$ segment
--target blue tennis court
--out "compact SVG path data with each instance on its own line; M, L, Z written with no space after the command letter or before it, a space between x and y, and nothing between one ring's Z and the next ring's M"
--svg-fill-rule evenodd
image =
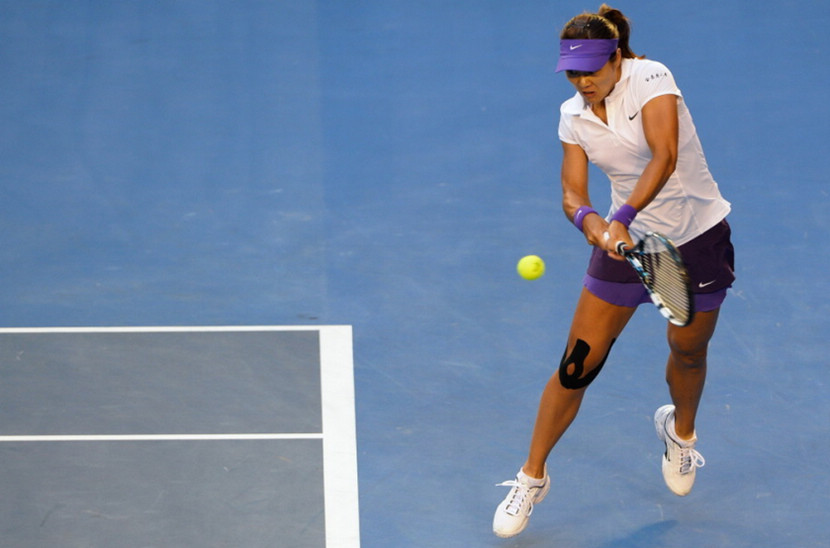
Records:
M599 4L570 1L249 1L61 2L0 0L0 343L0 457L4 489L0 535L8 545L133 546L562 547L827 547L830 482L824 466L830 445L827 361L830 196L822 181L830 169L830 107L824 97L830 78L824 54L830 3L801 0L756 3L648 0L614 4L633 20L633 50L669 65L691 110L713 174L731 204L738 280L727 299L710 349L709 376L698 421L699 449L707 459L691 496L680 499L666 490L659 472L662 449L650 418L665 401L663 320L650 308L642 306L588 393L579 416L549 460L553 488L522 536L502 541L491 533L492 514L524 457L541 389L560 358L589 251L560 209L558 107L573 89L555 70L559 28L572 16ZM515 261L531 252L545 258L548 273L532 283L516 276ZM346 476L324 463L324 433L342 444ZM354 421L325 432L326 400ZM604 175L591 172L595 207L607 208ZM337 363L331 401L322 385L327 354Z

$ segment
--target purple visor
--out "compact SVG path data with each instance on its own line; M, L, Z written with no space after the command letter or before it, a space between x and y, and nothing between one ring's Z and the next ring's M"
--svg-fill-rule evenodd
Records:
M556 72L567 70L586 72L595 72L602 68L616 50L618 43L618 39L562 39L560 43L560 57L556 68Z

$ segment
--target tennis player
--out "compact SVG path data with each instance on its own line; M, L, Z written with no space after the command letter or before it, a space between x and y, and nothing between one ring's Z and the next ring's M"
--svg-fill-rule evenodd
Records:
M499 537L511 537L523 531L533 509L549 492L551 481L545 464L551 451L576 416L587 388L603 367L612 347L639 304L651 301L631 267L614 251L616 241L624 241L630 246L649 230L665 234L679 247L693 285L696 315L686 328L667 324L668 356L666 375L671 403L658 409L654 417L658 438L666 444L661 471L669 490L682 497L691 491L697 469L706 463L696 448L695 420L705 381L708 344L714 332L721 304L734 280L733 249L726 217L730 210L708 168L690 113L669 69L661 63L636 56L629 47L630 25L625 15L603 3L596 14L580 14L569 21L561 33L558 72L564 71L577 93L561 105L559 135L563 148L562 173L563 211L593 248L561 362L543 391L527 457L515 479L501 484L512 488L494 514L493 529ZM591 207L588 185L588 161L598 166L610 179L612 206L604 218Z

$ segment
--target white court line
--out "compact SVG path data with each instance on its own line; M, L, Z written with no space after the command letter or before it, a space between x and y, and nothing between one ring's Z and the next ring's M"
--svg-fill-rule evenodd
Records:
M354 387L352 330L350 326L324 328L320 330L322 412L324 461L326 547L360 548L355 406Z
M323 433L277 434L238 434L84 435L0 436L0 442L18 441L23 442L124 441L174 441L282 439L323 439L325 518L327 547L348 548L360 548L355 408L354 401L352 326L152 326L136 327L56 327L34 328L0 328L0 333L16 334L37 333L135 333L303 331L318 331L320 340L321 390Z
M227 441L250 440L296 440L323 439L323 433L293 433L289 434L271 433L253 434L179 434L115 435L22 435L0 436L0 442L106 442L129 441Z
M263 332L286 331L319 331L348 329L351 333L350 326L264 326L259 325L255 326L124 326L100 327L0 327L0 333L20 334L49 333L167 333L190 332Z

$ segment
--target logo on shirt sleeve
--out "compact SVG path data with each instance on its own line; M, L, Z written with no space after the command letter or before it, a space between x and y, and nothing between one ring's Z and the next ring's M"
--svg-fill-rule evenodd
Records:
M645 80L646 82L650 82L661 78L668 77L669 73L666 71L662 72L656 73L646 76Z

